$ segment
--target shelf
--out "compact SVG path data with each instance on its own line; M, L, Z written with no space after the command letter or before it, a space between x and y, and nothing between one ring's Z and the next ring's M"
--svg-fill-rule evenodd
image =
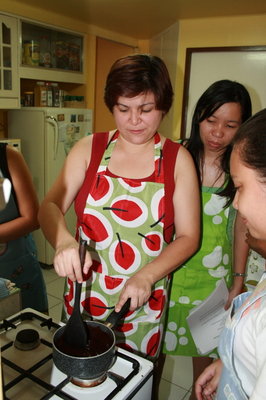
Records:
M49 68L39 68L27 66L19 66L19 74L20 78L29 79L49 81L75 83L82 84L86 83L84 74L72 71L68 71Z

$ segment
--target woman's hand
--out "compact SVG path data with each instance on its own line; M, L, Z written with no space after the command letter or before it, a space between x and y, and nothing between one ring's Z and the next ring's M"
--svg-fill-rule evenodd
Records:
M212 400L216 392L220 379L220 378L222 371L222 362L220 359L215 361L205 369L201 375L200 375L195 384L195 391L197 399L198 400Z
M130 310L134 310L140 307L147 302L151 295L152 287L153 283L150 278L142 273L137 274L128 279L125 284L120 296L118 303L117 303L114 311L119 312L124 304L128 298L131 298Z
M55 270L59 276L63 277L67 277L73 281L77 280L80 284L83 280L83 274L87 274L92 264L91 256L88 251L86 254L83 270L81 272L81 268L79 252L79 246L76 240L74 239L70 241L63 243L56 249L54 261L54 266Z
M225 310L229 309L234 298L243 292L243 277L237 277L234 279L238 279L240 281L239 284L235 284L235 282L229 290L228 298L226 303L224 307Z

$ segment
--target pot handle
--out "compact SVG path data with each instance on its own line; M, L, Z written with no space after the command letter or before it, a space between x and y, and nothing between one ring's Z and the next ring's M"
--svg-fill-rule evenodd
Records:
M105 322L105 325L109 327L109 328L113 328L118 322L128 311L130 307L131 298L128 298L126 302L124 304L119 312L113 311L112 312L108 317Z

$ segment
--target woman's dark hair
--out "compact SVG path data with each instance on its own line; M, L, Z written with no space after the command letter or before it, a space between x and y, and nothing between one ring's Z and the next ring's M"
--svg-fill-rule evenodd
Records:
M214 114L216 110L226 103L232 102L240 104L242 113L241 118L241 124L251 116L252 108L250 96L246 88L241 84L237 82L229 80L220 80L213 83L200 97L196 105L192 120L191 131L190 137L187 142L186 146L195 161L199 179L200 180L203 157L204 147L200 137L200 129L199 124L204 120ZM227 183L225 188L219 194L223 196L230 196L231 191L233 188L233 183L229 176L229 163L232 147L230 144L221 156L221 168L226 174Z
M160 110L167 114L172 104L173 96L173 91L168 71L164 62L158 57L145 54L134 54L119 59L113 64L107 77L104 96L105 103L110 111L112 112L120 96L127 97L134 97L142 93L152 92L155 97L156 109Z
M263 109L247 120L239 129L232 142L233 149L237 148L239 152L240 158L245 165L249 168L254 169L262 178L266 179L266 109Z
M200 166L203 155L203 144L200 137L200 131L199 124L204 120L214 114L216 110L226 103L233 102L240 104L242 112L242 123L250 117L252 112L250 96L245 87L240 83L228 80L221 80L215 82L202 94L197 103L195 109L192 119L191 129L191 133L186 146L192 155L198 167ZM229 146L229 151L231 146Z

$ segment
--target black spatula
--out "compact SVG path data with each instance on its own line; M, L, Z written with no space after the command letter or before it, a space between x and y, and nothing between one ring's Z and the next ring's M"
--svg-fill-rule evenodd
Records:
M86 322L84 322L80 313L80 299L82 284L75 281L75 293L74 306L73 311L69 319L66 324L64 331L62 335L62 341L69 346L76 348L85 348L88 343L89 338L89 334ZM81 265L82 270L84 265L85 260L86 250L86 240L80 239L79 249L79 253Z

